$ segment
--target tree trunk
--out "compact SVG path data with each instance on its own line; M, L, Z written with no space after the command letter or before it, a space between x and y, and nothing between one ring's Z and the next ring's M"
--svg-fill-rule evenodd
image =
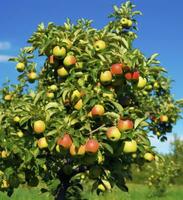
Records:
M66 200L66 196L67 190L69 186L70 177L69 179L69 177L65 177L65 178L60 181L62 181L58 189L58 190L55 200Z

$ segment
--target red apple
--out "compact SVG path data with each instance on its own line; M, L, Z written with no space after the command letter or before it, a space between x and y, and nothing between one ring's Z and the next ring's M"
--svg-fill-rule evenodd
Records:
M128 119L125 120L124 118L124 120L122 119L118 121L118 125L117 126L120 131L124 131L128 130L133 129L133 121L132 121Z
M65 148L65 149L69 149L72 144L73 143L70 135L66 133L65 133L63 137L62 137L57 140L57 144Z
M92 116L102 116L103 115L105 111L103 106L98 104L94 106L91 111Z
M121 135L121 134L118 128L114 126L112 127L111 127L108 129L106 134L108 139L112 141L118 141L120 139Z
M85 148L86 152L92 153L96 153L97 152L99 148L99 144L97 140L93 139L89 139L86 143Z
M76 63L76 59L75 56L71 55L68 55L64 58L63 63L65 66L70 66L75 64Z
M128 80L131 80L132 78L132 73L129 72L125 74L125 78Z
M117 64L113 64L111 67L111 73L117 75L121 75L123 73L122 66L124 66L120 63L115 63Z
M133 72L132 77L133 80L138 80L140 75L138 71L134 71L136 72Z

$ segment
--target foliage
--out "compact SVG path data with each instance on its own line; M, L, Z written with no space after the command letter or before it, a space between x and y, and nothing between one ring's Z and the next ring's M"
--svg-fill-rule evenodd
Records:
M173 161L169 159L165 160L157 160L154 165L155 166L149 166L149 172L151 175L148 180L148 184L151 189L150 195L151 197L158 196L160 197L165 195L169 186L171 186L171 184L175 183L176 178L178 177L178 173L180 169L178 165Z
M49 193L59 199L64 199L68 194L73 200L76 191L82 191L82 185L77 176L82 173L95 181L91 189L98 192L109 190L116 184L122 191L128 191L126 180L131 178L130 168L132 163L143 165L146 161L144 157L145 153L150 153L154 157L155 153L150 143L148 132L152 132L162 141L166 140L166 133L171 132L173 124L180 118L179 114L183 101L176 102L171 95L170 90L171 81L163 73L167 71L162 67L157 59L158 53L146 58L140 50L133 47L133 41L137 36L135 32L137 23L134 16L141 13L134 10L134 6L129 1L117 8L115 5L111 21L105 27L100 30L92 28L90 20L79 19L75 25L68 19L62 27L50 22L46 28L42 22L28 41L30 46L22 48L19 56L10 60L17 62L16 68L20 73L17 85L5 84L1 91L0 108L0 149L1 153L0 164L1 176L0 174L1 189L11 195L20 184L27 184L33 187L44 181L44 186L40 191ZM120 128L119 138L111 137L106 132L111 126ZM131 122L125 128L118 125L120 120L127 120ZM113 71L113 64L120 66L120 74ZM133 148L129 146L125 146L126 142L132 140ZM41 62L36 62L38 57L42 57ZM94 106L100 105L99 111ZM92 142L89 147L88 141ZM108 76L103 76L107 72ZM39 122L37 127L35 123Z

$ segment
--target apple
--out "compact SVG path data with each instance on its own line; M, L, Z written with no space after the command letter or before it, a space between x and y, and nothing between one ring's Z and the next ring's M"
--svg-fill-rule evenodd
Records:
M4 100L9 101L12 99L12 95L10 94L8 94L4 96Z
M157 136L161 136L161 134L158 130L156 133Z
M61 137L57 140L57 144L65 148L65 149L69 149L73 142L72 143L72 139L70 135L66 133L65 133L63 137Z
M128 19L126 18L122 18L120 21L122 25L122 26L127 27L128 25Z
M61 57L61 58L65 57L66 53L66 49L63 47L60 48L59 46L55 46L53 49L53 55L57 57Z
M85 145L82 145L77 148L76 147L73 143L70 147L70 153L72 156L79 155L80 156L85 154Z
M52 85L49 87L51 91L56 92L58 89L57 85L53 85L55 84Z
M54 56L52 55L50 56L49 57L49 62L50 64L54 64Z
M41 149L49 147L48 146L48 145L47 141L45 137L43 137L39 139L37 143L39 148Z
M168 122L168 120L169 120L167 115L161 115L160 117L160 121L163 122Z
M106 48L106 44L103 40L99 40L94 43L94 47L96 51L101 51L105 49Z
M105 191L105 188L103 184L99 184L97 188L99 190L103 192Z
M23 72L25 69L25 64L23 62L19 62L18 64L17 62L16 68L18 72Z
M21 138L22 136L23 138L24 134L22 131L18 131L17 134L17 136Z
M142 88L144 88L147 82L146 78L144 78L140 76L139 77L139 81L138 79L137 87L141 89Z
M123 72L122 67L124 66L120 63L115 63L117 64L113 64L111 67L111 73L117 75L121 75Z
M82 108L83 104L83 102L81 98L74 106L74 107L76 110L80 110Z
M77 155L81 155L80 156L85 154L86 149L85 151L85 145L80 145L79 149L78 147Z
M75 64L76 63L76 59L75 56L71 55L68 55L64 58L63 63L65 66L70 66Z
M46 95L48 98L53 99L54 97L54 93L52 92L47 92Z
M144 155L144 159L148 161L151 161L155 159L154 155L150 153L145 153Z
M102 182L105 187L107 190L111 190L111 185L109 181L103 179Z
M148 85L144 88L148 91L151 91L153 87L151 86L153 85Z
M82 69L83 67L83 62L77 62L75 66L76 69Z
M132 73L129 72L125 74L125 78L128 80L131 80L132 78Z
M95 139L90 139L86 142L85 147L86 152L91 153L96 153L97 152L99 148L99 144L97 140Z
M101 72L100 77L100 81L103 83L108 83L112 81L112 73L109 71L103 71L105 72Z
M137 144L135 140L130 140L132 141L125 141L123 149L124 154L125 153L135 153L137 150Z
M118 141L120 139L121 135L121 134L118 128L114 126L109 128L108 129L106 134L108 139L112 141Z
M112 93L108 93L104 92L103 95L103 97L106 97L111 100L114 99L114 94Z
M136 71L132 73L132 80L138 80L140 75L138 71Z
M4 179L2 181L1 188L4 189L9 188L10 185L8 181Z
M72 143L72 145L71 145L69 150L71 155L74 156L77 154L75 145Z
M31 72L27 75L28 77L29 82L32 83L37 79L37 74L36 73L32 71L33 72Z
M71 101L73 101L75 99L80 99L81 98L81 94L78 90L74 90L71 96Z
M91 111L92 116L102 116L104 114L105 110L103 106L98 104L94 106Z
M72 42L68 39L63 39L62 42L66 45L67 49L70 49L72 46Z
M63 77L64 77L68 76L68 72L64 67L60 67L62 68L57 69L57 72L58 76Z
M40 134L38 133L43 133L45 131L46 127L45 122L41 120L37 120L39 121L35 121L33 125L34 132Z
M132 20L128 20L128 27L131 27L133 24Z
M4 149L1 153L1 157L3 158L7 158L9 155L9 153L5 150Z
M20 121L20 117L19 116L15 116L13 119L13 120L15 123L19 123Z
M124 131L133 129L133 121L128 119L121 119L118 121L118 125L117 126L120 131Z
M159 89L160 86L158 82L154 82L153 86L155 89Z

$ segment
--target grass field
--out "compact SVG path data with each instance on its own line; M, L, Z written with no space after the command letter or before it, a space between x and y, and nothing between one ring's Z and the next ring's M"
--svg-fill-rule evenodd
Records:
M144 185L140 185L130 184L129 187L129 193L124 193L116 189L112 193L110 192L107 193L102 196L98 196L94 194L92 194L88 192L85 193L85 197L89 199L90 200L148 200L146 199L155 200L182 200L183 198L183 186L172 186L167 193L168 194L164 197L158 198L157 197L149 198L147 197L150 191L149 191L148 187ZM53 200L40 193L37 189L17 189L13 196L9 199L5 194L1 193L0 194L0 200L43 200L41 199L48 200Z

